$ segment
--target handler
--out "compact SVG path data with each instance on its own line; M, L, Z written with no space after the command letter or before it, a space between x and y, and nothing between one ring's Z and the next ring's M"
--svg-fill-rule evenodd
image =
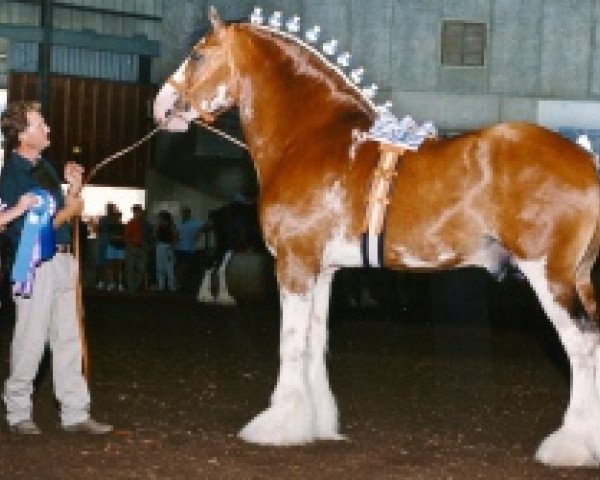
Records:
M55 229L56 253L35 268L33 286L26 293L15 290L16 320L11 348L10 375L5 384L4 399L10 431L19 434L37 434L42 433L32 419L32 402L33 384L47 341L52 351L52 364L55 395L59 402L62 428L66 431L104 434L112 431L112 426L95 421L89 416L90 397L87 383L82 371L82 345L77 314L75 282L78 274L78 267L71 253L71 237L70 220L80 214L83 204L80 196L83 168L74 163L67 163L64 170L65 179L69 185L67 196L63 196L59 178L54 168L39 155L49 144L49 128L41 115L39 102L11 102L1 117L1 128L5 138L5 147L8 154L0 176L0 198L11 208L23 193L40 188L48 191L56 203L56 213L52 221ZM6 233L15 248L25 239L28 225L22 216L7 226Z

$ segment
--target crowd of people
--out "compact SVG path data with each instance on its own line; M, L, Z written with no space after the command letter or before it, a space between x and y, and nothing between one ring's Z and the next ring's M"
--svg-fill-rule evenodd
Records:
M191 275L193 268L199 261L199 242L201 235L210 228L207 223L192 217L190 206L182 206L180 213L180 218L176 220L168 210L159 210L154 224L140 204L133 205L131 219L124 223L122 219L122 214L114 203L110 202L106 204L106 212L98 221L96 229L96 247L95 264L96 288L100 290L135 293L147 290L170 291L190 291L194 287Z

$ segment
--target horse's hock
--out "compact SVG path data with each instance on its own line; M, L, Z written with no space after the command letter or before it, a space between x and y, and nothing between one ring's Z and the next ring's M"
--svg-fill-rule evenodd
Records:
M226 279L229 290L232 296L239 301L246 301L262 300L266 298L270 293L272 296L275 291L275 278L272 258L267 253L249 252L238 252L233 254L226 271Z

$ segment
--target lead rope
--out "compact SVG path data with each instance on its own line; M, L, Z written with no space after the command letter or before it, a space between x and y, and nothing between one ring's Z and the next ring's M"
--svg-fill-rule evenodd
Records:
M248 145L232 136L200 120L196 119L193 122L206 129L218 135L232 143L242 148L243 149L248 150Z
M80 224L78 216L73 222L73 233L74 256L78 269L78 273L75 286L76 294L76 312L79 323L80 339L82 351L82 367L85 378L89 381L89 360L87 340L85 333L83 294L80 272ZM112 155L107 157L99 163L95 165L88 175L84 179L82 183L82 187L89 183L99 171L115 160L135 149L147 141L160 130L160 127L156 127L138 141ZM200 120L194 120L194 123L218 135L232 143L246 150L249 150L246 144L226 133Z
M81 278L80 259L80 224L79 217L72 219L73 235L74 256L77 267L77 275L75 284L76 306L76 314L78 319L79 327L80 340L82 352L82 369L84 377L89 381L89 360L87 339L85 333L83 294ZM153 135L157 133L160 127L159 126L131 145L106 158L96 165L84 179L82 183L82 188L103 168L115 160L133 150L150 139Z

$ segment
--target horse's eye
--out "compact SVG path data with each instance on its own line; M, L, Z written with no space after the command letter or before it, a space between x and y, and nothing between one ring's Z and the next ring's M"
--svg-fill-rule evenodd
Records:
M203 58L203 56L200 52L193 50L190 56L190 59L195 62L202 62Z

